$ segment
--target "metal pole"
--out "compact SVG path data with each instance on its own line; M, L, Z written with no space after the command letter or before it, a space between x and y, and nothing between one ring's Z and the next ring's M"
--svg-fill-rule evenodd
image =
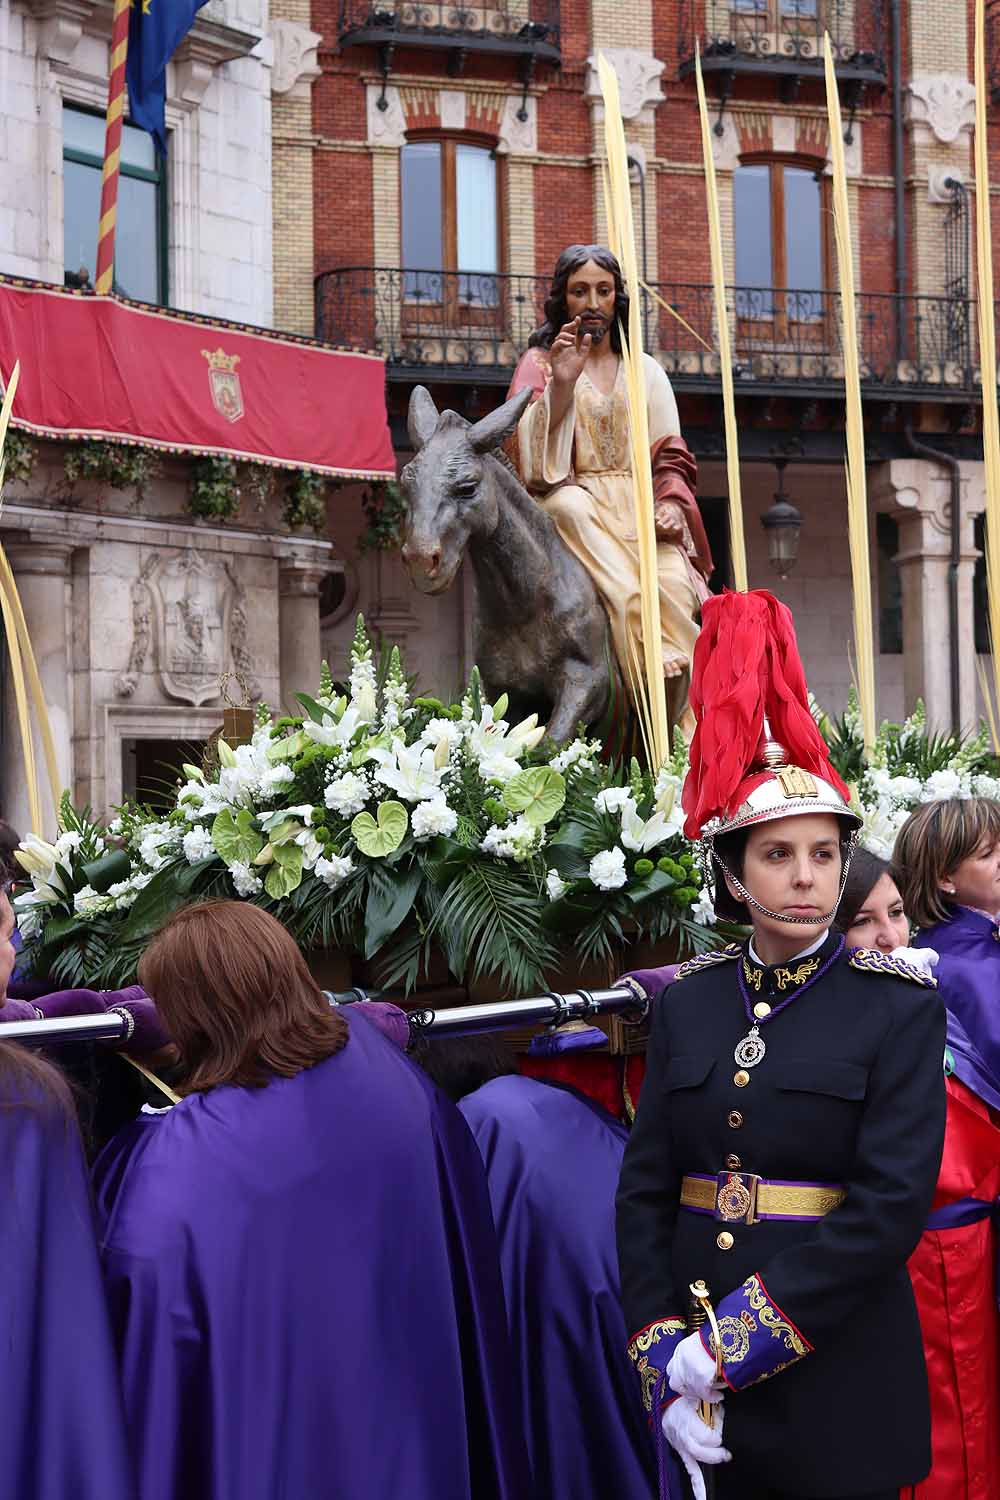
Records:
M409 1013L412 1038L429 1034L437 1036L470 1035L536 1024L559 1024L600 1014L632 1012L636 1020L641 1019L647 1007L632 990L623 986L593 991L583 989L565 994L554 992L526 999L437 1009L421 1008ZM113 1012L52 1019L0 1023L0 1041L15 1041L30 1045L58 1045L75 1042L123 1040L126 1028L123 1018ZM361 989L330 995L331 1004L344 1005L376 999ZM379 999L390 1000L391 996L380 994Z

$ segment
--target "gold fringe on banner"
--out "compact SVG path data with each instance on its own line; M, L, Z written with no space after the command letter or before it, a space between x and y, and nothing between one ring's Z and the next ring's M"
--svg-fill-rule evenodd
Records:
M9 661L24 762L30 821L35 835L43 836L42 814L34 745L31 730L28 696L29 689L42 742L55 818L58 814L61 790L53 737L44 693L15 580L8 558L0 545L0 611L7 640ZM13 368L0 413L0 511L2 511L5 441L20 371L19 362Z
M606 195L610 248L619 260L629 298L629 327L622 330L622 358L628 398L630 447L640 572L642 636L645 673L644 693L637 694L640 721L648 726L652 769L656 769L667 760L670 750L662 653L656 535L654 523L653 490L640 308L640 290L633 221L631 187L617 76L602 54L598 59L598 74L604 103L606 152L608 165Z
M730 544L735 588L740 592L749 589L742 507L738 436L733 382L728 310L727 306L720 215L709 119L698 47L696 51L696 79L700 118L709 225L710 254L721 371L729 498Z
M993 676L993 703L1000 705L1000 662L996 651L1000 639L1000 420L998 416L993 272L987 125L987 101L989 94L985 57L985 0L977 0L975 14L974 74L976 91L976 109L974 147L979 342L983 408L983 444L986 506L985 544L988 610Z
M876 735L874 643L864 436L857 331L853 258L840 102L828 32L824 36L824 56L833 176L833 217L842 312L842 342L845 371L846 429L847 450L846 469L849 537L852 575L859 706L865 749L871 751Z

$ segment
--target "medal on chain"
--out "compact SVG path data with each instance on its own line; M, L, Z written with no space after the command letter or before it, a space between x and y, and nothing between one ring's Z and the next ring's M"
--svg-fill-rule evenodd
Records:
M737 1045L734 1052L734 1058L738 1066L742 1068L751 1069L757 1066L765 1056L766 1046L758 1025L754 1024L747 1035Z

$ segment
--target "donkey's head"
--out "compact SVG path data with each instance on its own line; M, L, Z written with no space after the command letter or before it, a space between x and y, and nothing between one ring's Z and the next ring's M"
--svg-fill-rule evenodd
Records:
M409 513L402 555L414 586L429 595L445 591L455 576L471 534L491 535L497 525L499 500L486 457L514 430L531 397L527 389L473 425L451 410L439 415L428 390L419 386L412 391L408 415L408 431L416 455L403 470L400 482L408 501Z

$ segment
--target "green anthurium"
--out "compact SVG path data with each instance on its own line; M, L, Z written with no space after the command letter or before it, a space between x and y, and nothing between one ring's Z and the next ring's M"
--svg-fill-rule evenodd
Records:
M216 815L212 825L212 844L219 856L229 865L236 863L251 864L263 848L266 840L254 829L252 814L246 809L240 809L234 814L231 809L225 808Z
M285 845L274 849L274 862L269 868L264 881L266 891L275 899L282 899L296 890L301 883L303 872L303 851L298 845Z
M367 811L356 815L351 824L351 830L360 851L371 858L383 858L398 848L406 834L408 826L408 815L404 806L397 801L388 801L379 805L376 819Z
M561 774L552 768L543 766L527 769L518 773L505 784L501 799L510 812L522 813L527 823L534 827L542 826L551 820L565 803L566 792L565 781Z
M309 742L307 737L299 730L294 734L274 740L266 749L265 754L267 760L272 763L293 759L296 755L300 754Z

